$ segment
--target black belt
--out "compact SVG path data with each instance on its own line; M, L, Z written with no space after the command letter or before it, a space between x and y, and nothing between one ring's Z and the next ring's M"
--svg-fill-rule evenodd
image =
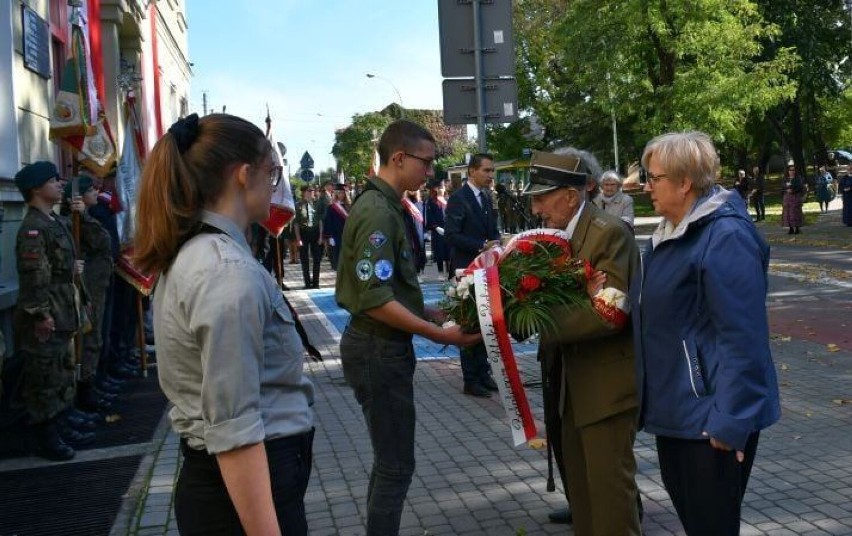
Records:
M310 430L296 435L263 440L263 442L268 451L289 446L298 445L302 448L309 447L312 443L315 429ZM214 456L208 453L207 449L199 450L189 447L187 439L181 437L180 442L180 447L184 456L189 456L197 458L213 458Z
M363 334L369 335L388 340L404 342L409 342L413 334L392 328L377 321L361 316L355 316L350 319L348 326Z

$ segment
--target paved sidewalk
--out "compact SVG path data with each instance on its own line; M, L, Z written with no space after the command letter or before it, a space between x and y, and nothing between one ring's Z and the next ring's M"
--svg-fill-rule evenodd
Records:
M547 524L547 513L565 504L560 494L545 491L546 452L512 447L499 402L461 395L461 372L457 358L419 360L415 378L418 419L416 452L418 467L406 502L401 535L515 535L572 534L566 526ZM825 345L790 339L777 334L771 342L781 386L784 413L781 422L763 433L743 513L743 535L852 535L852 351L831 352ZM306 370L315 385L317 432L314 445L315 460L306 502L311 535L364 535L365 493L372 456L360 409L343 379L337 352L339 329L322 310L334 274L324 274L320 291L292 291L290 295L311 337L325 357L324 363L306 363ZM113 535L177 535L170 503L179 460L176 436L168 432L151 453L147 469L137 476L138 495L127 499L134 514L116 524ZM683 534L671 504L661 484L653 439L640 433L635 447L640 474L638 480L645 508L644 532L648 535ZM523 377L528 384L541 378L533 352L524 350L518 358ZM541 388L527 388L535 416L541 421ZM297 266L287 265L287 281L291 288L300 288ZM428 266L425 282L440 281L432 266Z

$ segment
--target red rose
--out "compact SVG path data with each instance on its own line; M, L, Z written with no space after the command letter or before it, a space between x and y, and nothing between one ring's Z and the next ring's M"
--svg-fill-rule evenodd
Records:
M589 280L591 279L594 273L594 270L591 264L588 260L584 260L584 267L586 279Z
M537 276L528 274L521 277L520 282L520 287L525 293L534 291L540 288L541 284L541 280Z
M528 240L520 240L516 245L517 250L525 255L529 255L535 252L535 244Z

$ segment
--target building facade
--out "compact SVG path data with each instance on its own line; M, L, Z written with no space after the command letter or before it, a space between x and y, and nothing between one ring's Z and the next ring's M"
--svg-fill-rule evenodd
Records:
M14 351L10 318L18 296L14 239L24 211L23 200L12 179L22 166L38 160L52 160L64 175L71 176L75 156L49 139L50 118L54 101L61 84L65 62L72 50L71 22L75 4L86 15L88 32L86 37L95 88L114 141L118 160L124 136L125 101L129 90L133 90L145 148L150 148L173 121L186 114L192 73L188 55L188 28L185 11L185 0L3 0L0 4L0 164L0 212L3 217L0 227L0 325L7 340L7 356Z

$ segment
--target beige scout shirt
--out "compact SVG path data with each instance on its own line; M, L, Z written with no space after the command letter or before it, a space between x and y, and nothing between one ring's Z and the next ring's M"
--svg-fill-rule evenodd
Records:
M202 221L220 232L201 233L184 245L168 271L161 276L154 293L154 325L157 341L159 375L162 389L174 406L170 413L173 429L195 449L205 449L213 455L270 439L295 435L311 430L313 423L314 388L303 372L303 347L294 326L294 321L273 278L253 257L243 234L230 219L205 211Z

